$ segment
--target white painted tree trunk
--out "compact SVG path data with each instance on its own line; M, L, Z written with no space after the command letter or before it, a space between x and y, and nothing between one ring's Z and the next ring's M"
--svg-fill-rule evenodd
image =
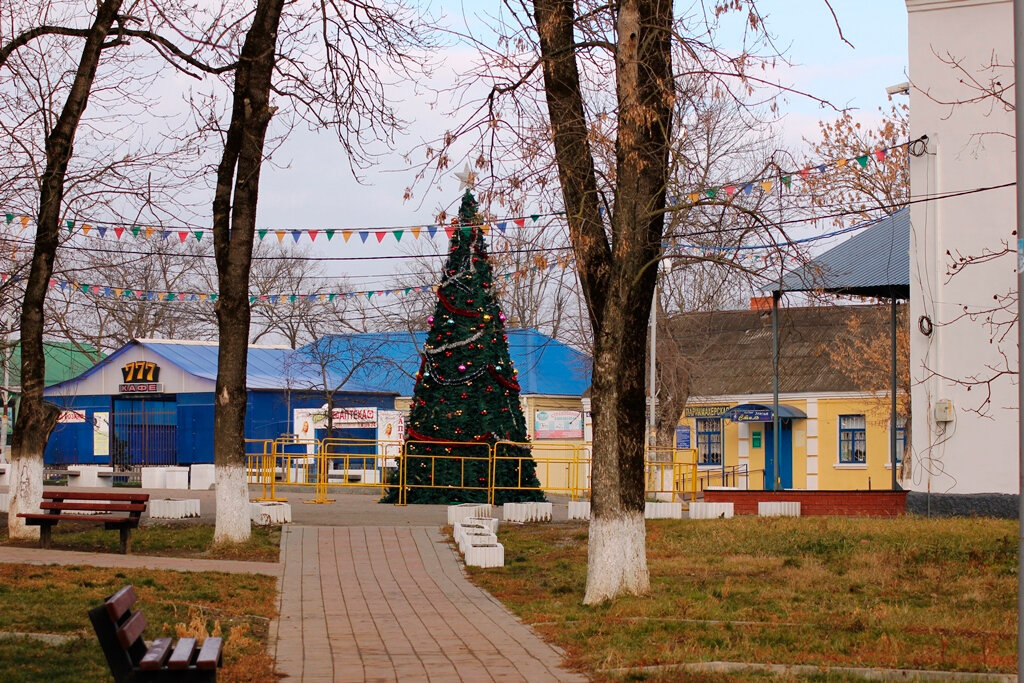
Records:
M216 520L214 542L243 542L251 537L251 526L246 468L238 465L217 465L216 470Z
M43 487L43 464L40 458L14 458L11 464L9 495L8 530L10 539L27 540L39 540L41 527L25 525L24 519L18 517L17 513L39 513Z
M649 592L650 586L645 547L645 520L642 512L628 512L611 518L592 518L589 527L588 570L584 604L598 604L622 594L643 595Z

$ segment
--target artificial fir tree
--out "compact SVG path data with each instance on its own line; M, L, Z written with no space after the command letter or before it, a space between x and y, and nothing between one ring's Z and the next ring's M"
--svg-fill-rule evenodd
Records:
M505 441L522 444L527 441L526 421L519 402L519 389L504 330L505 318L493 293L493 279L475 199L468 189L462 199L458 223L448 230L452 246L437 291L438 300L424 347L406 428L406 471L407 503L486 502L491 470L487 444ZM526 446L500 446L494 467L495 503L543 500L530 451ZM398 495L397 487L390 488L384 500L393 503ZM396 472L388 482L398 484Z

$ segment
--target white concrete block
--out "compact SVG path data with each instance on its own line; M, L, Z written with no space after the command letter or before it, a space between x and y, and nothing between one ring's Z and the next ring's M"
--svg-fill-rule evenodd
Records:
M0 509L5 513L7 513L9 509L9 495L6 493L0 493Z
M9 475L10 465L5 463L0 465L0 485L9 486Z
M504 566L504 552L503 545L499 543L469 546L464 556L465 565L469 566L482 567L500 567Z
M165 489L189 489L189 467L175 467L166 467Z
M193 464L190 468L189 488L193 490L209 490L214 488L215 482L215 465L211 464Z
M697 501L689 503L689 519L707 519L730 518L734 517L734 504L731 502L704 502Z
M167 488L166 483L166 467L145 466L141 468L141 487L144 489L160 489Z
M474 530L465 532L462 537L463 541L459 551L465 554L469 548L478 545L490 545L498 542L495 534L485 531Z
M455 524L453 528L453 538L460 549L460 553L464 540L464 536L466 533L478 531L492 533L491 531L484 526L485 525L463 521Z
M465 523L480 525L493 533L497 533L499 525L499 520L495 517L471 517L464 519Z
M682 503L678 502L654 502L648 501L645 505L645 519L682 519Z
M250 502L250 517L253 523L260 525L282 524L287 523L292 521L291 505L283 502L261 502Z
M165 519L180 519L200 516L200 503L199 499L151 499L149 507L150 518Z
M463 503L460 504L448 506L447 511L448 524L453 525L470 517L493 517L493 507L489 504Z
M568 520L589 520L591 515L590 508L590 501L570 501L568 504Z
M70 486L109 488L113 488L113 467L109 466L93 465L76 465L68 467L68 482Z
M552 515L552 504L545 502L525 502L521 503L504 503L502 515L505 521L518 522L524 523L528 522L551 521Z
M760 501L758 504L758 512L759 516L765 517L784 516L797 517L801 516L801 503L797 501Z

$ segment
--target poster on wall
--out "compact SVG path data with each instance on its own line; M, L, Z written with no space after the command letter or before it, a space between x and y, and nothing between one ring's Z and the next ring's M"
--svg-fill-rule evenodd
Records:
M689 426L676 426L676 449L691 449L691 434Z
M581 411L562 410L558 411L536 411L534 415L534 431L533 438L538 439L581 439L583 435L583 415Z
M93 425L93 456L110 456L109 443L109 412L94 412L92 421Z
M86 414L84 410L77 410L65 409L60 411L58 418L58 423L62 424L71 423L84 423L86 420Z
M333 409L332 423L335 428L376 428L378 421L378 411L376 407L347 407ZM300 439L315 439L317 430L327 429L327 407L325 405L319 408L310 408L294 409L293 414L293 422L296 436Z
M379 452L386 457L385 467L397 467L396 457L400 455L405 436L404 413L400 411L388 410L378 410L377 437L379 444Z

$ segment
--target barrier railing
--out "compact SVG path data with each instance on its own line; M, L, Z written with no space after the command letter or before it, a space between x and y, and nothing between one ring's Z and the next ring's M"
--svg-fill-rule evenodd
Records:
M491 445L486 443L431 441L410 441L405 442L398 470L398 481L399 493L397 505L407 505L408 492L413 489L441 489L452 488L481 491L486 502L493 502L493 453ZM443 470L445 484L436 484L439 465ZM457 480L451 476L457 473Z
M493 491L510 490L521 490L532 487L523 486L522 475L522 462L532 458L535 466L535 473L544 492L568 495L572 501L589 496L591 469L589 450L577 444L559 443L538 445L525 442L499 441L493 447L492 480L494 484L490 503L495 499ZM498 485L498 472L515 473L516 485Z
M383 498L390 489L397 487L396 505L407 505L409 490L453 488L482 491L481 498L493 504L499 491L526 490L522 476L524 462L531 458L542 491L568 497L573 501L589 498L592 472L590 447L580 444L500 441L494 444L457 442L397 441L331 438L318 440L301 439L288 435L273 440L246 440L249 483L263 487L256 501L287 501L277 495L276 485L309 486L314 488L313 504L333 502L328 496L330 488L377 488ZM724 474L720 470L699 472L694 449L649 449L645 459L645 494L659 499L691 501L707 486L734 485L747 488L748 472L735 466Z

